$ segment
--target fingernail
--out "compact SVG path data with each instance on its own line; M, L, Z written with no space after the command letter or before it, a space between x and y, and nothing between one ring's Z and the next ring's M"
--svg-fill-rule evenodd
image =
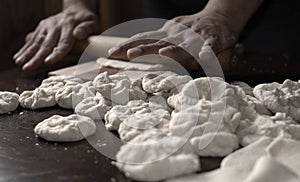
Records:
M51 56L47 56L49 57L46 57L45 61L44 61L46 64L51 62Z
M13 58L15 61L18 57L17 56L19 55L15 54L14 53Z
M133 49L129 49L127 52L127 55L130 55L130 57L136 57L142 54L142 49L138 48L131 48Z
M25 58L22 56L21 56L17 58L15 62L17 64L22 63L23 62Z
M26 63L22 68L23 71L27 71L29 67L28 63L27 65Z
M108 50L108 55L110 56L120 48L118 47L113 47Z

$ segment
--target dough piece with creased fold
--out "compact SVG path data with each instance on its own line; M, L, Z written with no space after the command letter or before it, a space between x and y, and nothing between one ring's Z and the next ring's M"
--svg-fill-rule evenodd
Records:
M94 122L94 121L87 117L74 114L69 116L64 117L64 116L55 115L37 124L34 129L34 133L45 140L59 142L67 142L78 141L83 139L86 137L94 134L96 130L96 126Z
M200 170L200 162L198 157L189 146L190 145L186 144L184 139L178 137L170 136L164 137L157 141L159 138L152 136L152 139L146 139L141 135L140 135L134 139L136 142L133 141L122 146L116 157L117 161L116 161L115 165L129 177L135 180L146 181L158 181L181 175L192 173ZM145 139L138 139L143 138Z
M0 91L0 114L3 114L11 112L17 109L17 108L19 104L19 95L16 93L4 91Z
M262 101L267 108L274 113L279 112L283 112L290 116L295 120L299 122L300 122L300 84L299 82L295 82L288 79L281 84L280 84L276 82L264 84L257 85L254 89L253 93L254 93L255 97Z

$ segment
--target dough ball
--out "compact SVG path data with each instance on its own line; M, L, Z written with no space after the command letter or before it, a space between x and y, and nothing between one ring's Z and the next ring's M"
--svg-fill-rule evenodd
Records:
M238 140L236 136L230 133L224 132L218 132L214 133L208 133L202 136L195 137L190 140L191 145L193 146L197 154L201 156L210 157L223 157L231 153L237 149L239 148Z
M193 79L189 76L185 76L175 74L177 73L169 72L160 72L156 73L152 73L144 76L142 80L142 86L144 90L148 93L155 93L163 91L165 92L169 92L174 89L176 89L178 94L178 92L180 92L184 85L188 83L188 82Z
M253 92L256 98L258 98L268 109L274 113L279 112L283 112L294 118L296 120L300 122L300 84L299 82L295 82L287 79L281 84L275 82L266 84L262 84L258 85L255 87Z
M91 87L91 82L87 82L83 84L72 85L68 85L63 87L58 90L55 96L55 99L57 103L60 107L68 109L72 109L76 107L76 105L84 99L89 97L93 97L96 95L96 91L94 87L92 85Z
M8 113L13 111L16 110L19 104L19 95L16 93L4 91L0 91L0 114Z
M232 82L231 85L237 86L241 88L245 93L246 95L253 96L253 88L246 83L245 82L237 81L236 82Z
M117 159L116 165L120 170L124 171L127 176L135 180L146 181L159 181L178 176L195 172L200 170L200 162L197 155L194 154L188 144L184 146L185 140L178 137L166 137L162 139L158 143L156 137L152 137L152 139L146 139L141 135L134 139L143 142L132 143L128 143L122 146L116 157ZM138 139L143 138L145 139Z
M87 116L93 119L94 120L99 120L104 119L104 115L111 109L111 102L106 100L101 94L97 93L95 97L89 97L85 99L82 100L75 108L75 113L76 113L83 116Z
M96 130L96 126L94 122L94 121L87 117L74 114L69 116L63 117L64 116L55 115L39 123L34 129L35 134L44 139L49 141L62 142L67 142L78 141L84 139L84 138L94 134Z
M33 91L25 91L20 95L19 100L20 104L23 108L32 109L44 108L51 107L56 105L55 96L55 95L51 89L39 88L37 88Z

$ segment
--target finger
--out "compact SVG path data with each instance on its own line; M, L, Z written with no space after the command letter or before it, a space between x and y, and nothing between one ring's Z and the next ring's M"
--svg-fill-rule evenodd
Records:
M45 38L45 35L41 34L42 35L38 35L33 41L28 43L28 46L21 54L16 60L16 64L18 65L22 65L29 60L36 54Z
M41 45L37 53L23 66L23 70L26 71L30 71L35 69L42 65L42 64L47 56L49 55L57 44L60 33L59 30L54 30L50 32L49 32L46 37L44 41Z
M227 48L229 49L226 49L218 53L217 56L218 59L222 68L224 71L225 72L230 70L234 68L232 67L235 67L237 63L237 59L233 54L232 48Z
M166 37L166 32L160 31L154 31L152 32L148 32L140 34L138 34L134 36L127 41L123 43L118 46L111 48L108 52L109 57L113 58L122 59L128 59L127 54L128 49L144 44L149 44L154 43L165 37Z
M210 51L212 50L216 53L218 53L219 52L218 47L221 47L217 45L216 37L214 36L212 36L207 39L202 47L199 55L200 59L207 60L211 53Z
M141 45L140 45L136 47L132 48L127 51L127 56L131 59L133 59L140 56L145 55L154 54L158 54L159 50L164 47L166 47L173 44L170 43L165 41L159 41L151 44Z
M174 45L170 45L172 46L165 47L159 50L159 55L168 57L176 61L186 68L187 69L192 71L200 69L199 63L198 65L197 62L190 53L181 47Z
M18 62L17 59L21 56L19 55L23 54L26 49L28 49L29 46L32 45L32 44L34 40L37 36L39 34L39 30L36 31L32 33L29 33L26 37L25 41L25 45L16 53L14 54L13 59L16 60L16 64Z
M45 63L48 64L53 64L61 60L62 59L69 53L73 46L75 42L75 39L72 33L73 31L73 30L72 26L61 29L63 30L62 31L61 36L60 38L57 46L49 56L45 59Z
M74 29L73 33L74 37L80 40L86 39L87 37L93 33L99 32L100 28L98 25L98 23L94 21L87 21L89 22L84 22L80 24Z

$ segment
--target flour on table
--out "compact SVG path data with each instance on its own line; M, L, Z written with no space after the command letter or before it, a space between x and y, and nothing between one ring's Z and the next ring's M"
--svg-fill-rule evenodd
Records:
M69 142L82 140L82 139L95 133L96 129L96 125L95 125L94 121L87 117L73 114L73 115L68 116L64 117L63 116L55 115L47 119L46 119L35 126L34 131L38 136L44 139L49 141L64 142Z
M0 91L0 114L3 114L11 112L17 109L17 108L19 104L19 95L16 93L4 91Z
M256 97L265 104L268 109L274 113L279 112L283 112L294 118L296 120L300 122L300 83L289 80L286 80L281 84L275 82L266 84L262 84L258 85L255 87L253 92L255 96Z

